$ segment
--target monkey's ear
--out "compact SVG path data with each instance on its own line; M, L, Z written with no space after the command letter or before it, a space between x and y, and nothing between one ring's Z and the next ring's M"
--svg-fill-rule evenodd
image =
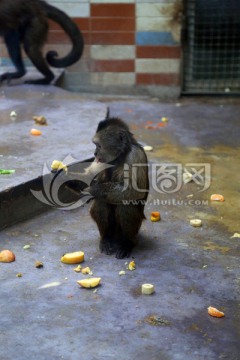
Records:
M107 111L105 119L106 120L110 118L110 109L111 108L107 107Z
M120 142L119 143L120 146L123 153L130 151L131 147L131 136L129 132L124 129L121 129L118 134Z

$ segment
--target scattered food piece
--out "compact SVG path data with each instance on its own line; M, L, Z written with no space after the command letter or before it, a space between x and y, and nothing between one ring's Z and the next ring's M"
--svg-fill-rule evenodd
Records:
M220 194L212 194L210 198L211 201L215 201L224 202L225 200L224 196Z
M11 119L14 120L16 119L17 115L18 114L14 111L11 111L10 116Z
M26 245L24 245L23 248L25 250L30 248L30 245L28 244Z
M81 270L82 274L88 274L92 275L93 274L90 268L88 267L86 267Z
M35 263L35 267L38 268L43 268L43 263L40 261L36 261Z
M0 174L4 174L3 175L7 174L11 174L15 173L15 170L0 169Z
M240 233L234 233L233 237L232 235L231 238L240 238Z
M154 285L150 284L142 284L141 290L142 294L146 295L150 295L154 293L155 289L154 290Z
M82 266L80 265L78 265L75 269L74 267L74 271L77 272L81 272L81 270Z
M36 124L41 125L47 125L47 121L45 117L43 116L33 116L33 120L34 120Z
M84 252L80 251L76 252L70 253L68 253L62 256L60 261L66 264L75 264L80 263L84 261Z
M149 129L150 130L155 128L155 127L151 125L147 125L146 124L145 129Z
M203 268L207 268L208 265L203 265L202 269Z
M156 222L160 221L161 217L159 212L151 212L151 216L150 219L152 222Z
M202 225L202 221L199 219L191 219L190 221L190 225L194 227L201 227Z
M77 282L81 287L88 288L93 288L99 285L101 281L101 280L100 276L99 278L93 278L85 279L77 281Z
M119 272L120 277L121 276L126 274L127 273L123 270L122 270L120 271Z
M12 251L8 250L2 250L0 253L0 262L3 262L7 263L15 261L15 255Z
M145 318L145 322L149 324L149 325L156 326L167 326L171 325L171 322L169 320L159 317L155 315L151 315L151 316Z
M128 265L128 270L132 271L136 269L136 266L135 261L131 261Z
M209 308L208 306L208 314L214 317L218 317L218 318L226 316L225 315L225 314L219 310L215 308L210 306Z
M168 122L168 118L166 117L162 117L161 120L163 122Z
M54 170L58 171L62 169L64 169L67 173L67 164L66 166L63 162L56 160L54 160L51 165L52 170Z
M142 148L146 151L152 151L153 149L153 147L148 145L146 145Z
M42 132L40 130L33 128L30 130L30 134L34 136L38 136L42 135Z
M18 273L17 272L16 277L22 277L22 273Z
M67 295L67 298L71 298L75 297L71 294Z

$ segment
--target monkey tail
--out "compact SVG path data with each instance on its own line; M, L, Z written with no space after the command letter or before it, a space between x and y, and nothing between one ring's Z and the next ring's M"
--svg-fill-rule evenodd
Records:
M41 2L46 12L48 18L59 24L70 38L72 42L72 48L70 52L64 57L58 59L58 53L55 51L49 51L46 55L46 59L48 63L52 66L57 68L66 67L71 65L78 61L81 57L83 52L84 44L83 37L78 27L72 20L69 16L59 9L45 2Z

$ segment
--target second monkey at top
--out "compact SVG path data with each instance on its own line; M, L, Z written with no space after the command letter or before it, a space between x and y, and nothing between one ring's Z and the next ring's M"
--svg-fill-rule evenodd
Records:
M54 79L54 75L49 66L60 68L64 68L73 64L79 60L83 52L84 44L82 35L78 27L69 16L62 11L42 0L0 0L0 35L4 40L10 57L13 63L16 68L16 72L3 73L0 77L0 82L9 81L12 79L20 78L25 75L26 71L21 54L21 45L33 64L44 76L43 78L30 81L27 83L38 84L48 84ZM53 51L48 52L45 59L42 52L43 47L47 40L49 28L48 19L52 20L60 25L69 37L72 43L72 50L65 56L59 59L57 52Z

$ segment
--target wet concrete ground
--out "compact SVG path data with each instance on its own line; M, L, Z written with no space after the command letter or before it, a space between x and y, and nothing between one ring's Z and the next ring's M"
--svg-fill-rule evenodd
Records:
M8 248L16 254L16 262L8 264L0 263L1 290L0 295L0 358L5 360L33 358L37 360L54 359L67 359L100 360L104 359L137 360L214 360L219 359L238 360L240 351L240 305L239 301L240 269L239 264L240 240L232 235L240 232L239 210L239 119L240 101L228 99L186 99L164 103L151 99L118 99L100 98L90 99L85 97L87 108L100 109L100 117L108 105L112 115L120 116L129 123L138 140L154 147L148 154L152 187L145 213L147 218L139 234L139 243L132 253L137 269L119 277L119 271L124 270L131 259L118 260L111 256L100 254L98 247L98 232L89 215L89 205L70 211L56 209L1 231L1 249ZM71 140L67 127L58 132L64 134L59 152L56 143L46 135L44 142L45 149L31 147L24 137L20 145L8 140L7 125L5 125L4 148L1 160L7 160L4 166L14 167L9 154L18 154L25 149L22 157L38 158L38 176L41 168L40 163L51 162L53 157L68 156ZM94 291L80 288L76 281L87 276L74 272L74 265L61 264L60 258L64 253L78 250L85 251L85 265L91 267L94 276L102 277L102 284ZM93 119L86 120L82 132L77 129L82 126L82 120L77 118L70 99L68 104L76 121L75 132L89 135L89 143L79 145L78 154L83 147L87 150L96 125ZM200 175L186 185L181 184L181 166L192 170L205 170L205 179L199 183ZM178 172L165 183L158 165L163 163L174 164ZM56 118L61 119L66 97L75 99L77 94L61 95L59 101L60 108L55 107ZM209 317L207 307L211 305L225 312L225 317L220 319ZM140 288L143 283L155 284L155 293L150 296L141 295ZM215 192L225 196L225 203L212 203L209 196ZM155 223L149 221L151 211L161 211L162 221ZM45 99L44 108L35 104L31 113L47 109L51 112L51 103ZM192 228L188 221L195 218L202 219L202 228ZM17 172L2 181L14 183L19 176ZM35 268L35 260L43 261L43 269ZM168 117L168 123L161 123L162 117ZM30 90L23 87L22 96ZM24 245L30 245L30 249L23 249ZM26 166L26 178L30 169ZM40 90L30 89L33 94ZM11 124L11 135L15 127ZM23 277L16 277L19 272Z

